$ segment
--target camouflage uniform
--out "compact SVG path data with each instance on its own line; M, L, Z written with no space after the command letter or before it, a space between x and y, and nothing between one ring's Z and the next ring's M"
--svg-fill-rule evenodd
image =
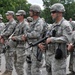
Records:
M3 18L1 14L0 15L0 35L3 29L4 29L5 25L2 21ZM1 70L1 52L2 48L1 50L2 44L0 42L0 72Z
M24 41L22 39L22 35L25 34L26 34L26 30L28 29L28 24L25 19L23 21L18 23L16 27L14 32L13 37L15 37L16 41L15 39L15 43L17 44L14 49L15 49L14 61L14 65L17 73L19 75L24 75L23 68L25 67L23 67L25 60L24 52L25 54ZM25 11L23 10L18 10L18 13L17 11L16 16L21 15L25 16ZM12 41L14 42L13 39Z
M41 34L43 29L43 25L44 21L39 17L37 20L33 21L31 25L30 26L30 32L28 33L27 34L28 41L33 43L40 39ZM40 75L40 67L41 63L40 65L41 62L37 60L37 51L38 47L36 46L32 48L31 61L32 59L31 70L31 74L34 75Z
M70 71L75 73L75 49L71 52L72 58L70 55L70 60L69 69ZM72 36L72 43L74 43L75 41L75 31L73 31Z
M70 54L69 68L69 71L73 72L73 67L74 59L73 61L74 57L74 54L73 56L74 52L73 51L68 53ZM73 34L74 34L75 28L75 24L72 20L70 23L72 27Z
M5 27L1 34L1 35L5 41L4 47L6 45L7 45L8 40L10 35L12 34L14 30L16 25L16 22L13 18L10 22L10 19L9 22L7 22ZM12 58L10 50L12 49L7 49L5 54L6 66L5 65L6 69L4 73L2 74L5 75L8 74L6 75L11 75L13 68ZM7 11L6 16L8 15L12 15L13 17L14 13L13 11ZM10 72L10 74L7 73Z
M72 27L72 30L75 31L75 24L72 20L70 23Z
M31 24L30 22L30 28L28 33L27 34L27 38L30 44L31 41L33 43L40 39L43 31L44 21L42 18L40 18L38 14L40 14L41 8L37 5L32 5L30 8L30 12L34 13L33 14L33 16L37 15L38 18L35 20L32 16L33 20ZM36 47L32 47L31 59L32 63L31 62L31 67L26 68L29 69L27 71L27 75L40 75L41 74L40 71L41 63L37 58L38 55L37 52L39 50L38 46L34 46ZM36 14L34 14L35 12ZM29 63L28 65L30 65ZM36 12L37 12L38 13L36 13ZM31 14L30 15L31 17ZM30 70L31 70L31 71L30 72Z
M73 66L74 60L73 61L74 57L74 54L73 56L74 52L73 51L68 53L70 54L70 56L69 67L69 71L74 72L73 70ZM72 29L74 35L75 27L75 23L72 21L70 21L70 22Z
M66 54L67 56L66 43L67 43L72 40L68 37L71 37L72 30L68 21L66 21L62 16L62 18L57 24L56 22L54 23L53 24L51 27L50 31L47 32L47 36L50 36L51 42L48 46L48 50L46 52L46 67L48 74L49 75L66 75ZM59 12L57 11L61 12L64 12L65 10L63 5L59 3L57 3L51 6L51 12L55 11ZM62 53L62 57L60 59L56 59L55 57L56 55L56 51L58 48L59 47L61 49Z

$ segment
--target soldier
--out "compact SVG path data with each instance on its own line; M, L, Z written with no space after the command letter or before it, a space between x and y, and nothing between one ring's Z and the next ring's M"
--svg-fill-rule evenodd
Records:
M75 74L75 48L74 50L75 46L75 31L73 31L72 36L72 41L68 46L68 51L72 54L70 56L70 60L69 69L71 73L66 75L71 75Z
M70 39L72 31L72 30L68 21L64 19L63 14L65 11L65 10L64 6L60 3L56 3L52 5L50 9L52 18L54 21L54 22L51 27L50 31L48 31L47 36L49 36L49 38L47 38L46 43L47 44L49 44L48 48L49 48L46 52L46 67L48 74L46 75L66 75L66 58L67 52L66 47L66 43L68 43L72 40Z
M24 38L28 39L29 43L32 42L33 43L40 39L42 35L44 24L44 22L42 18L40 18L40 16L41 8L37 5L32 5L31 7L30 5L30 9L29 13L30 15L33 19L32 23L30 25L30 29L28 33L27 31L27 35L24 35ZM38 51L40 46L38 45L39 46L32 47L31 62L32 60L31 67L32 68L28 67L27 74L28 75L40 75L41 73L40 74L40 69L41 65L40 67L41 61L40 63L41 59L38 59ZM30 70L31 70L31 71L30 72Z
M69 66L69 70L71 73L70 74L74 73L73 68L73 66L74 62L73 64L74 54L73 56L74 52L73 51L69 51L70 57ZM72 29L74 35L75 29L75 22L71 20L73 19L71 17L69 21L70 22ZM75 17L75 14L72 16Z
M5 25L2 21L3 19L2 15L0 13L0 35L3 29L4 29ZM1 71L1 56L2 44L0 42L0 73Z
M7 22L5 27L3 31L1 32L0 37L0 41L3 45L4 43L4 47L5 46L9 37L13 32L15 28L16 24L16 21L14 19L14 12L12 11L7 11L6 16L7 20L9 20L9 22ZM8 49L5 54L6 66L5 65L6 69L5 72L1 75L11 75L12 73L13 67L12 63L13 64L11 60L12 60L11 57L11 52L8 51L11 49Z
M18 22L17 26L16 26L15 30L12 36L11 36L11 39L14 43L11 42L8 42L11 43L12 45L14 45L14 43L16 43L16 45L15 46L13 46L14 48L13 49L15 50L15 55L14 55L14 66L15 66L15 68L18 75L24 75L23 69L24 68L23 65L24 65L24 60L25 60L24 52L25 54L24 41L25 41L25 39L22 39L22 35L24 35L25 34L26 35L26 30L28 30L28 24L27 21L24 18L25 17L26 13L24 10L18 10L16 14L16 18L17 18ZM10 45L10 44L9 44ZM11 47L11 46L10 46Z

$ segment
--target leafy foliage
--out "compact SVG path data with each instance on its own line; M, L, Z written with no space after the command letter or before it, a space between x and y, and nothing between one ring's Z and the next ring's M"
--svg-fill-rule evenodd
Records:
M42 13L42 15L46 20L46 22L51 23L52 23L51 17L50 14L50 10L49 9L52 4L60 2L58 3L60 3L64 4L66 11L64 15L67 20L69 20L69 18L74 18L73 15L75 12L75 1L73 0L42 0L43 2L43 4L45 8Z
M29 8L31 4L28 3L27 0L0 0L0 14L2 14L4 18L5 21L5 13L9 10L13 10L11 11L17 12L17 10L22 9L26 11L28 16Z

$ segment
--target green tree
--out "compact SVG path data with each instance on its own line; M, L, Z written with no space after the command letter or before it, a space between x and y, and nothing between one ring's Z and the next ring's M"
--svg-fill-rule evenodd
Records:
M27 0L0 0L0 14L2 14L4 18L5 21L5 13L9 10L13 10L11 11L17 12L17 10L22 9L26 11L27 13L27 17L28 15L29 8L31 4L28 3Z
M73 18L73 16L75 13L75 2L72 3L64 4L66 12L65 13L65 18L68 20L70 17Z
M51 23L52 23L51 17L50 14L50 9L49 9L51 5L58 2L63 4L65 7L66 11L64 15L67 20L69 20L70 17L74 18L73 17L74 12L75 14L75 1L73 0L42 0L43 2L44 7L45 7L42 13L42 16L45 18L46 22Z

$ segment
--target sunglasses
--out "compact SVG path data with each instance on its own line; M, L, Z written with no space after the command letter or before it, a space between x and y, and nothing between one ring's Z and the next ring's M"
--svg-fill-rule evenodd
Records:
M50 12L53 14L58 13L55 11Z

